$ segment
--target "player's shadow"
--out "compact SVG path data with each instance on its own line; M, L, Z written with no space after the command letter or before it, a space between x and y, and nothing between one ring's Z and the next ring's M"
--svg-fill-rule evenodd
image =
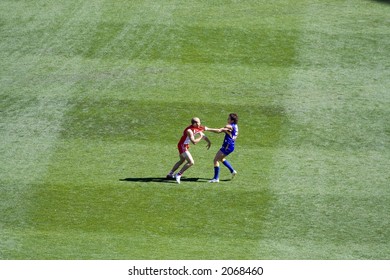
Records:
M146 183L150 182L167 183L173 183L177 184L177 182L173 179L168 179L164 177L132 177L128 178L120 179L120 181L133 182L142 182ZM181 180L183 182L197 182L206 181L209 179L203 178L190 178L182 177Z
M375 0L373 1L386 4L390 4L390 0Z

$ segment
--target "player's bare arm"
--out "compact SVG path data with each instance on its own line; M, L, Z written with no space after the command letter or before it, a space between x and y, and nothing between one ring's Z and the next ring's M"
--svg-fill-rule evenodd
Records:
M222 128L217 129L215 128L211 128L205 127L205 131L211 131L209 132L219 133L223 132Z
M228 124L223 128L221 128L222 131L229 135L231 135L231 133L233 129L231 125L229 124Z
M195 145L202 140L202 136L196 139L194 134L192 130L188 129L187 132L188 137L189 137L191 142Z
M223 131L227 131L231 132L233 129L231 124L227 124L223 129Z

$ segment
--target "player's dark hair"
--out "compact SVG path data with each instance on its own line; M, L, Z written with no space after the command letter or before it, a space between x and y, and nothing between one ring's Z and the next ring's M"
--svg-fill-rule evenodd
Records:
M238 115L235 113L231 113L230 115L229 113L229 117L236 125L238 122Z

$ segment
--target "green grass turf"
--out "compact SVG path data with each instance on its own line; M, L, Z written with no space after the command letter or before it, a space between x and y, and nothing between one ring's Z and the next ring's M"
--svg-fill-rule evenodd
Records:
M0 99L0 156L0 259L389 259L390 173L390 79L390 22L388 17L390 8L386 1L190 1L147 1L73 0L65 1L38 0L34 1L0 1ZM229 112L237 112L240 117L240 133L236 150L229 158L239 173L233 182L223 166L220 184L207 184L213 173L212 160L222 141L222 135L208 133L213 144L208 152L203 142L191 148L196 164L185 173L182 184L162 180L178 158L176 144L182 131L193 116L198 116L206 126L223 127Z

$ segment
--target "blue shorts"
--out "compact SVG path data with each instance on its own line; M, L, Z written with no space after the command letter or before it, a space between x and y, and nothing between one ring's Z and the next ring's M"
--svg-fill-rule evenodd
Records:
M227 156L234 151L234 146L226 146L228 147L222 146L220 150L225 156Z

